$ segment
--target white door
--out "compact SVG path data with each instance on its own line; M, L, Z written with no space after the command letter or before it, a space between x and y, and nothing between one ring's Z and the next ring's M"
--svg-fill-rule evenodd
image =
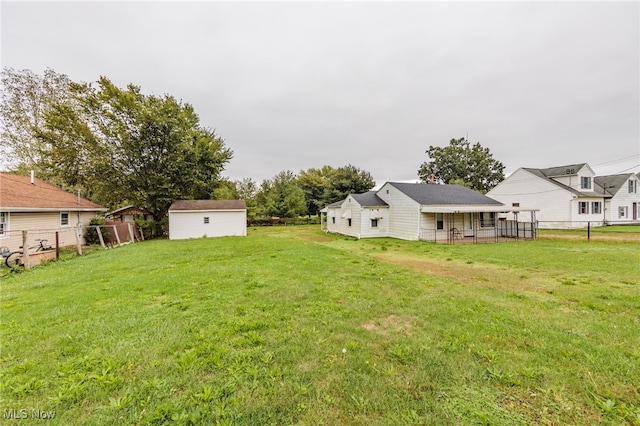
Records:
M464 213L464 220L463 218L464 226L464 236L473 236L473 214L471 213Z

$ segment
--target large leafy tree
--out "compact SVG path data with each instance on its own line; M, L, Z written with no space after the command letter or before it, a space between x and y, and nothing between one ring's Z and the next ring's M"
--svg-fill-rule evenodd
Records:
M352 165L335 168L326 165L318 169L313 168L300 172L297 179L299 186L304 190L308 215L317 215L322 208L331 203L344 199L348 194L366 192L375 186L375 182L369 172L360 169Z
M326 165L319 169L311 168L305 171L300 171L297 178L297 182L300 188L304 191L307 208L307 215L317 215L322 208L326 205L326 196L331 184L331 180L335 173L335 168Z
M306 209L305 196L303 190L297 185L295 173L289 171L282 171L276 175L273 179L267 179L263 181L257 195L258 212L263 216L290 218L299 216L306 213Z
M375 185L375 181L370 173L366 171L349 164L349 165L337 168L330 181L330 186L325 196L325 201L329 204L343 199L348 195L352 193L361 193L371 190Z
M235 186L236 190L237 198L244 200L247 206L247 217L251 219L255 218L257 214L257 202L256 198L258 193L258 186L255 181L250 178L245 178L235 182Z
M143 94L138 86L117 87L104 76L94 84L67 82L64 96L39 97L43 101L36 119L18 127L3 126L3 135L17 142L10 144L13 157L21 164L26 164L38 171L39 175L68 189L80 189L89 198L110 207L132 204L149 209L158 223L164 220L169 206L175 199L206 199L215 197L216 189L224 185L221 173L234 154L213 131L201 125L198 117L191 105L178 101L169 95L159 96ZM3 123L32 104L3 99ZM21 80L14 76L12 80L17 85L37 79L31 72L25 72ZM29 142L22 151L16 149L22 139ZM5 110L14 115L4 116Z
M45 116L54 104L69 100L71 80L65 75L57 73L50 69L45 70L43 75L36 74L29 70L16 70L12 68L3 68L1 75L2 89L0 93L0 152L2 159L0 166L7 168L16 168L21 166L27 170L36 167L46 149L36 135L45 127Z
M449 145L444 147L430 146L426 153L431 160L422 164L418 170L418 175L423 182L430 182L432 174L438 182L462 184L480 192L485 193L494 187L504 179L504 165L499 161L494 159L488 148L482 147L479 142L472 145L464 138L451 140Z

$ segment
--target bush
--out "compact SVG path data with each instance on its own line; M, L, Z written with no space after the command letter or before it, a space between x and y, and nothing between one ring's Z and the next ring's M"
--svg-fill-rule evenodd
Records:
M164 233L161 228L161 224L153 220L147 220L140 216L135 218L135 223L142 233L143 233L144 239L151 239L163 234ZM168 229L168 219L166 223Z
M95 245L100 244L100 241L97 230L94 226L105 226L107 223L105 219L99 218L95 218L90 221L90 226L87 230L85 234L85 240L87 245ZM111 230L107 227L101 228L104 241L108 241L111 236Z

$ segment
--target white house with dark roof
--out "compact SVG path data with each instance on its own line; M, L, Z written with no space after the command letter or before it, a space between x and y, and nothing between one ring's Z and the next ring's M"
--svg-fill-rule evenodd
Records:
M169 236L170 240L208 237L235 236L246 236L246 224L247 212L245 200L178 200L173 203L168 210L169 222Z
M543 169L529 168L519 168L502 182L486 194L506 205L517 206L523 208L536 208L540 210L537 215L540 228L569 228L586 227L589 222L593 225L631 223L640 220L640 182L637 176L633 173L604 176L597 176L591 167L585 163Z
M343 200L326 207L326 223L322 224L326 231L360 238L379 237L390 237L408 240L424 240L440 242L466 242L495 241L501 238L536 238L535 209L523 209L505 206L501 203L480 193L459 185L448 185L387 182L378 190L360 194L351 194ZM506 213L512 213L509 221L506 217Z

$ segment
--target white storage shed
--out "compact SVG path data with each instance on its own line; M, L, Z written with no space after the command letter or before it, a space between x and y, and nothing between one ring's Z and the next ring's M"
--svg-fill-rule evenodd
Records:
M247 211L245 200L177 200L169 207L169 238L172 240L207 237L236 236L246 236Z

